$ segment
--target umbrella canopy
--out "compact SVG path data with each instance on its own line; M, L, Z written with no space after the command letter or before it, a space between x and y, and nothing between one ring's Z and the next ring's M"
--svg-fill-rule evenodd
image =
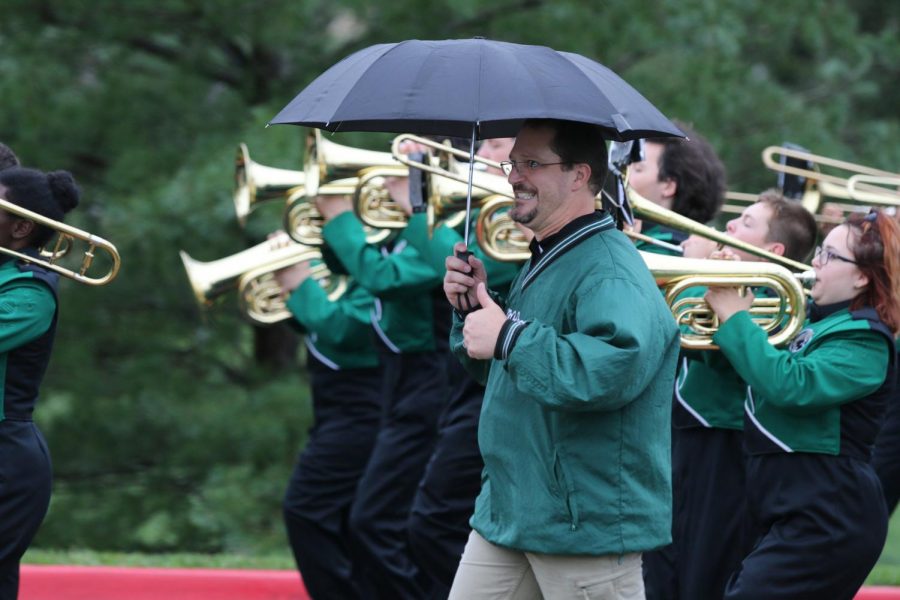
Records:
M635 89L605 66L578 54L561 52L545 47L474 38L459 40L428 41L416 40L370 46L351 55L322 73L273 118L269 124L294 124L333 131L371 131L485 138L515 136L525 118L554 118L601 125L609 139L621 141L649 137L685 135Z

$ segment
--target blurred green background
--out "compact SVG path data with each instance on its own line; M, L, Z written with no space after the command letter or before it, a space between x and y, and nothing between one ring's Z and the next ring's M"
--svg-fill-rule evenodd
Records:
M0 140L10 145L29 167L71 170L83 187L83 204L71 222L115 242L124 260L120 276L106 288L91 288L65 281L58 341L36 416L50 444L56 472L52 507L29 558L96 556L109 552L232 554L275 557L275 564L291 566L280 517L280 498L309 424L309 400L301 347L281 331L259 331L241 320L233 297L202 313L195 305L177 252L182 248L199 260L212 260L244 249L280 225L280 210L259 209L246 231L235 223L231 197L236 145L246 141L254 160L268 166L300 168L304 129L264 125L314 77L351 52L378 42L481 36L581 53L610 66L668 115L690 123L713 143L728 168L730 190L757 192L775 184L775 174L762 166L762 148L790 140L819 154L894 171L900 166L900 3L871 0L783 0L778 3L742 0L552 0L473 1L233 0L6 0L0 26ZM387 150L388 135L344 134L333 139L342 143ZM892 539L882 565L900 564L900 542Z

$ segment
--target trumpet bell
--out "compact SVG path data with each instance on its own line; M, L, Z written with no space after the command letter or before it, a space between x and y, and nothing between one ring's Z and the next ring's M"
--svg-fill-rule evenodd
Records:
M386 166L397 165L390 153L356 148L336 143L324 138L319 129L312 129L307 136L305 155L305 184L308 195L312 197L318 195L320 186L329 181L355 176L358 171L364 168L374 166Z
M241 227L245 226L248 215L265 201L282 199L294 192L303 189L306 177L304 171L277 168L265 166L251 160L247 144L241 143L236 154L235 165L233 199L237 220Z

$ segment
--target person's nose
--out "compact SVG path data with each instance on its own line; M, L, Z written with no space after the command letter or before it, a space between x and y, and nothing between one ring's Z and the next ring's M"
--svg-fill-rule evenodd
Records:
M731 219L733 220L729 220L726 224L726 232L729 234L733 234L736 228L736 225L737 219Z
M519 171L517 167L513 166L508 176L508 182L512 185L518 182L520 182L524 179Z

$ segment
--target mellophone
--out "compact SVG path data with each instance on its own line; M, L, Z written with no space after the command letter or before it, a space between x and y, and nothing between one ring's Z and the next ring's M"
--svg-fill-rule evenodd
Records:
M429 229L443 222L453 227L465 218L468 172L468 153L441 142L406 134L395 137L390 153L360 149L326 140L316 128L308 133L303 170L272 168L252 161L246 144L239 145L235 166L234 204L236 216L241 226L261 204L284 202L283 227L288 237L268 241L225 258L207 262L196 261L182 250L182 260L197 301L207 306L220 294L236 289L243 313L253 322L267 324L290 318L273 273L301 261L311 261L312 275L334 301L347 286L346 277L330 274L321 257L323 219L315 204L316 195L352 196L354 211L366 229L367 242L378 244L407 225L407 215L389 195L385 182L388 177L407 177L410 169L422 170ZM627 176L623 184L634 215L765 258L767 262L714 261L641 253L682 329L682 347L710 350L718 322L702 297L689 296L689 288L716 286L768 288L772 294L754 300L750 315L767 331L771 344L784 344L800 331L805 319L806 291L815 282L811 266L770 253L663 208L642 197L627 185ZM793 173L796 168L770 158L781 153L807 161L810 166L801 172L806 184L804 202L814 213L825 205L824 199L841 199L840 208L849 212L870 204L895 209L900 205L900 174L876 170L788 148L772 146L763 151L764 164L775 171ZM511 187L505 177L478 170L473 173L472 206L479 209L475 230L479 245L487 256L497 261L524 261L530 257L526 237L507 214L514 201ZM413 162L399 150L403 142L411 142L429 149L423 162ZM823 173L815 167L820 163L855 173L847 178ZM499 168L500 164L475 156L479 166ZM744 202L756 196L739 195Z

